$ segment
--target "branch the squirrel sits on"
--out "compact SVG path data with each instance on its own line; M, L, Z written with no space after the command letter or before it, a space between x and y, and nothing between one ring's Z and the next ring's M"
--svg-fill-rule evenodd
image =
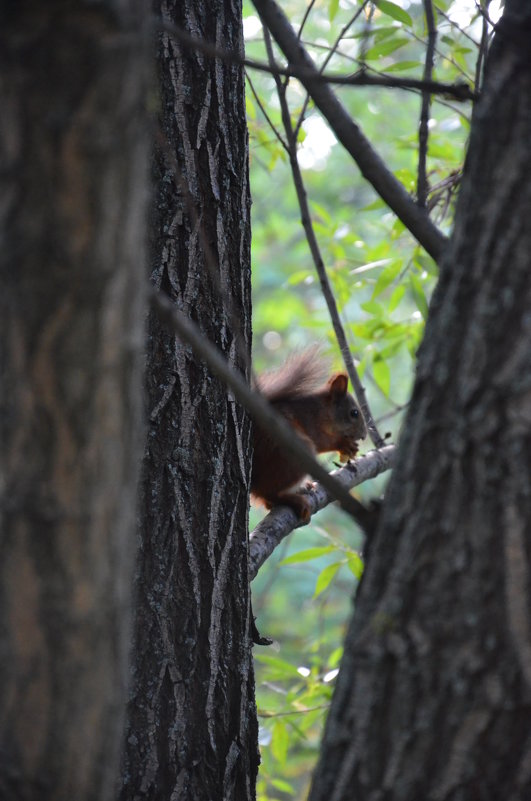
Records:
M338 451L342 462L355 456L358 450L358 441L366 436L366 427L361 413L352 395L347 390L349 377L344 373L335 373L326 380L329 370L328 364L320 354L319 348L313 347L292 355L282 367L259 376L256 382L256 386L273 407L295 430L313 454ZM264 428L254 425L254 451L251 484L251 495L253 500L263 503L269 509L278 505L289 505L305 523L310 519L311 509L308 498L299 491L307 473L275 441Z

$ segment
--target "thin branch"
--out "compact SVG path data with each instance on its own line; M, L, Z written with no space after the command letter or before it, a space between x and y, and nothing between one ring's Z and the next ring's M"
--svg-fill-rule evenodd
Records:
M369 7L369 12L366 16L365 23L362 30L362 35L360 43L360 59L362 70L366 70L366 54L369 49L369 42L372 31L372 25L375 9L375 3L372 1Z
M259 96L256 91L252 81L246 70L246 78L254 98L261 112L269 127L278 141L285 150L287 152L289 152L288 145L284 140L269 116Z
M300 40L304 27L315 4L316 0L312 0L307 7L300 26L297 35Z
M344 76L349 80L349 85L370 86L378 86L382 88L399 89L410 92L427 91L434 95L434 102L438 102L449 107L456 113L460 114L466 119L466 115L460 110L448 105L448 101L438 100L438 95L445 96L450 96L458 102L479 100L479 92L474 92L468 83L463 81L452 84L447 84L432 80L427 85L423 79L409 78L399 78L391 76L369 64L364 64L359 58L346 53L338 49L335 53L343 59L358 65L359 70L351 76ZM330 50L328 45L313 43L303 40L304 45L319 50ZM441 53L436 49L436 55ZM451 91L445 91L451 86ZM333 79L330 83L334 83Z
M393 175L327 84L323 83L310 57L297 38L289 22L274 0L253 0L255 7L293 67L306 70L307 76L300 79L329 124L335 135L354 159L364 176L391 209L432 257L437 261L441 258L448 241L432 222L424 209L419 208L406 191L404 187Z
M363 526L365 522L359 518L368 513L360 503L353 498L345 487L345 480L341 481L329 474L313 456L303 441L286 421L272 409L271 405L258 393L251 390L241 375L231 368L217 348L205 338L204 333L191 319L187 317L162 293L151 290L149 296L150 303L162 320L184 341L191 347L195 354L207 364L212 373L225 383L232 392L237 401L243 405L255 421L259 422L278 443L292 456L296 459L303 469L321 483L327 494L328 503L332 498L339 501L343 509ZM342 470L357 470L353 462Z
M422 95L421 111L419 125L419 147L417 193L417 202L420 207L426 207L428 193L427 162L429 127L429 116L431 97L429 92L423 90ZM434 56L437 34L435 19L431 0L423 0L428 37L423 78L425 82L431 81L433 72Z
M275 78L277 88L293 180L301 213L301 220L320 283L343 359L371 439L376 448L380 448L385 444L377 429L375 422L369 407L364 388L358 376L339 314L334 294L331 287L312 222L307 196L297 156L297 143L296 136L292 123L286 95L286 89L279 78ZM266 49L271 66L274 66L274 56L268 31L264 25Z
M483 69L486 62L486 55L488 50L489 40L489 22L486 15L482 13L482 32L475 75L475 82L474 87L476 92L479 92L483 78ZM486 1L486 9L487 11L490 0Z
M303 525L292 509L285 507L277 507L270 512L258 525L250 535L249 572L251 580L256 576L261 566L269 557L284 538L296 528ZM390 445L378 450L372 451L331 474L335 481L341 482L344 487L350 489L392 468L394 463L396 452L396 446ZM330 502L331 498L324 486L318 484L307 496L311 506L312 515Z
M449 84L433 81L427 86L421 79L407 78L401 78L393 76L369 76L362 72L350 75L327 73L321 74L315 69L293 64L286 68L278 66L273 72L286 78L293 77L301 81L305 86L305 80L310 80L314 83L331 84L350 86L379 86L387 88L426 90L434 94L448 95L457 101L475 100L475 96L467 83ZM230 63L239 64L249 68L268 73L273 74L272 68L266 63L241 57L239 54L221 49L210 43L190 35L174 24L163 20L156 20L156 27L185 45L195 49L211 57Z
M340 43L346 33L349 29L359 17L365 8L369 1L370 0L364 0L361 6L343 27L340 32L335 41L331 47L319 69L319 73L322 75L326 67L338 49ZM310 94L307 94L296 125L294 131L295 139L297 139L301 125L302 125L310 98ZM300 40L300 30L298 34Z
M447 61L454 66L457 71L463 78L463 82L457 82L456 86L465 86L469 87L470 78L465 69L460 65L446 53L436 48L435 53L437 56ZM409 33L412 39L424 45L424 40L416 33L410 30ZM477 96L473 96L472 99L477 100Z
M466 31L454 20L438 5L436 3L435 7L436 11L449 23L449 25L470 41L476 48L480 48L478 42Z
M314 711L327 710L331 707L329 703L312 707L308 707L303 709L279 712L273 712L257 710L257 717L268 718L283 717L297 715L303 715Z

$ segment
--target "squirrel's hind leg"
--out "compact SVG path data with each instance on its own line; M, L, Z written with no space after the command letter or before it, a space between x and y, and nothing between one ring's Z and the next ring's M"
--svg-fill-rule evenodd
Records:
M276 506L283 505L289 506L303 522L308 523L311 517L312 510L310 501L308 497L300 493L287 491L279 493L274 497L266 499L266 507L270 509Z

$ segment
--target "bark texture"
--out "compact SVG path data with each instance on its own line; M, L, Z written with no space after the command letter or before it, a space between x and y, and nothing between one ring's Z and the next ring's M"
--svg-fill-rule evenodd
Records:
M140 33L141 8L133 1L118 3L19 2L5 4L0 14L0 281L1 404L0 409L0 481L2 526L0 536L0 797L6 801L104 801L114 796L125 705L135 533L134 520L142 406L143 256L147 191L147 143L145 119L145 51Z
M253 799L258 760L254 686L249 639L247 548L249 422L246 414L204 364L152 314L149 323L148 366L148 413L150 420L142 484L142 538L137 580L138 603L133 661L134 685L130 703L121 799L194 799ZM178 43L166 32L158 36L158 68L161 130L155 164L156 193L153 213L152 282L198 324L207 339L216 344L232 365L248 376L250 344L250 207L243 71L239 66L224 64ZM162 19L225 50L242 52L241 8L237 1L165 0L155 5Z
M486 87L474 117L466 169L450 249L444 261L419 359L417 383L379 529L360 590L311 794L312 801L410 801L417 798L433 801L522 801L531 797L531 549L528 530L531 522L531 273L528 262L531 251L531 62L528 45L531 34L531 9L525 0L509 0L491 53Z

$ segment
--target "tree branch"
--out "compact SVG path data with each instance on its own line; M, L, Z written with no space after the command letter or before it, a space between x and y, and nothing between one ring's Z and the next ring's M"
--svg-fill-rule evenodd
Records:
M250 535L249 575L251 581L257 574L259 569L284 538L296 528L304 525L290 507L276 507L258 525ZM347 490L368 480L391 468L394 462L396 446L390 445L358 458L330 475ZM308 492L308 500L310 501L312 514L328 505L332 499L330 494L324 486L318 484L315 488Z
M419 124L419 147L417 193L417 202L419 206L426 208L429 189L427 175L427 161L429 126L429 115L431 96L428 91L422 91L421 113ZM431 0L424 0L424 6L428 37L423 78L425 82L431 81L434 61L434 55L437 33L433 9Z
M447 245L447 239L430 220L426 211L418 206L388 169L385 164L326 83L322 83L318 72L310 56L301 45L287 18L274 0L253 0L254 5L292 66L298 69L303 68L306 74L299 78L330 125L334 133L357 163L364 177L432 257L438 262Z

